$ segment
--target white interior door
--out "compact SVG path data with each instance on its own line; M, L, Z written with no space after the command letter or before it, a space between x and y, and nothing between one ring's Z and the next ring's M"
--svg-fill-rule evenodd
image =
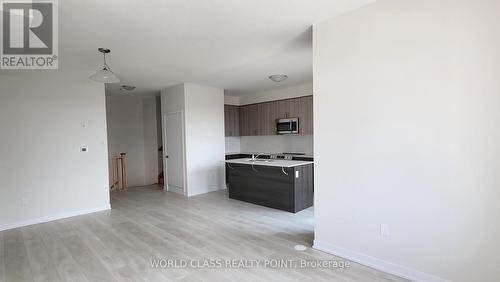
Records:
M170 113L164 114L163 119L163 142L164 166L166 169L165 178L166 190L182 194L185 194L184 175L184 140L183 117L182 111Z

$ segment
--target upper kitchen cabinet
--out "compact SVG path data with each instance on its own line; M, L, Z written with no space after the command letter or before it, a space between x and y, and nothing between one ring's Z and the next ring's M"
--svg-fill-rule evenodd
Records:
M313 133L313 96L308 96L299 98L300 99L298 112L299 122L299 133L302 135L312 135Z
M260 122L261 118L259 110L259 104L252 104L254 105L249 105L249 121L247 131L249 134L247 135L256 136L260 135Z
M266 134L264 135L276 135L277 130L276 125L276 120L279 119L278 110L278 101L270 101L272 102L263 103L266 104L269 112L268 117L266 121Z
M240 125L240 136L256 136L260 135L259 132L259 123L260 119L259 114L259 104L254 104L250 105L240 106L239 118L240 117L239 123Z
M299 118L299 134L304 135L309 135L313 134L313 96L302 97L268 102L263 103L246 105L238 107L226 105L225 108L226 136L253 136L276 135L276 120L286 118Z
M293 99L280 100L276 101L277 103L277 112L278 118L290 118L299 117L302 100L301 98L291 98Z
M274 111L273 107L273 103L260 103L262 104L258 104L258 135L274 135L275 133L274 127L275 127L273 120L272 113Z
M248 111L247 106L240 106L239 109L239 130L240 136L245 136L247 133L247 125L249 117L248 116Z
M277 119L282 119L291 117L291 103L291 99L288 99L284 100L280 100L276 101L276 107L277 113L276 111Z
M299 118L299 134L304 135L309 135L313 134L313 96L307 96L303 97L289 99L276 101L277 105L277 119L284 118Z
M240 136L240 108L237 106L229 105L225 105L224 108L225 130L225 136Z
M270 103L262 103L258 104L254 104L242 106L240 108L240 136L254 136L269 135L276 134L271 126L271 114L272 108Z

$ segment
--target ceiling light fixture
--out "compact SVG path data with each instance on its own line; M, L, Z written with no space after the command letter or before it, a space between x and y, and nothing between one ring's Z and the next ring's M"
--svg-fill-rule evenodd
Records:
M116 83L120 81L116 75L112 72L110 67L107 65L106 60L106 54L110 53L111 51L110 49L102 48L98 48L98 51L102 53L104 58L104 60L103 69L96 72L96 73L89 77L92 80L97 82L106 83Z
M289 77L286 75L274 74L276 75L272 75L268 77L268 78L274 82L277 82L278 83L283 81L287 79Z
M120 90L125 91L132 91L136 89L136 87L135 86L127 85L122 85L120 88Z

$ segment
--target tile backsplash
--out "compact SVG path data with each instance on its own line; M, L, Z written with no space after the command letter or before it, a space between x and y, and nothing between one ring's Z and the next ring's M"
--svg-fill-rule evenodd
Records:
M226 153L241 152L241 137L226 137L225 140L225 149Z
M291 152L304 153L307 155L313 155L313 135L275 135L271 136L254 136L232 137L226 137L226 152L257 152L274 153Z

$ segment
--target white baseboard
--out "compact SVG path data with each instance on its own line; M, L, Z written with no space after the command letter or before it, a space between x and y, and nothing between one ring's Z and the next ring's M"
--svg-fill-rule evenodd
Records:
M170 185L167 185L167 191L175 193L182 195L184 195L184 189L181 187L174 186Z
M327 243L316 240L314 240L313 248L333 255L347 259L372 268L416 282L449 282L450 280L445 279L400 265L382 260L368 255L353 251Z
M186 196L191 197L192 197L201 195L213 192L222 191L220 190L224 190L227 188L222 188L214 187L216 188L211 188L205 191L200 192L193 194L189 194Z
M23 227L26 226L43 223L76 216L88 214L101 211L110 210L112 206L108 205L101 207L76 211L62 213L60 214L42 217L23 221L5 224L0 224L0 231Z

